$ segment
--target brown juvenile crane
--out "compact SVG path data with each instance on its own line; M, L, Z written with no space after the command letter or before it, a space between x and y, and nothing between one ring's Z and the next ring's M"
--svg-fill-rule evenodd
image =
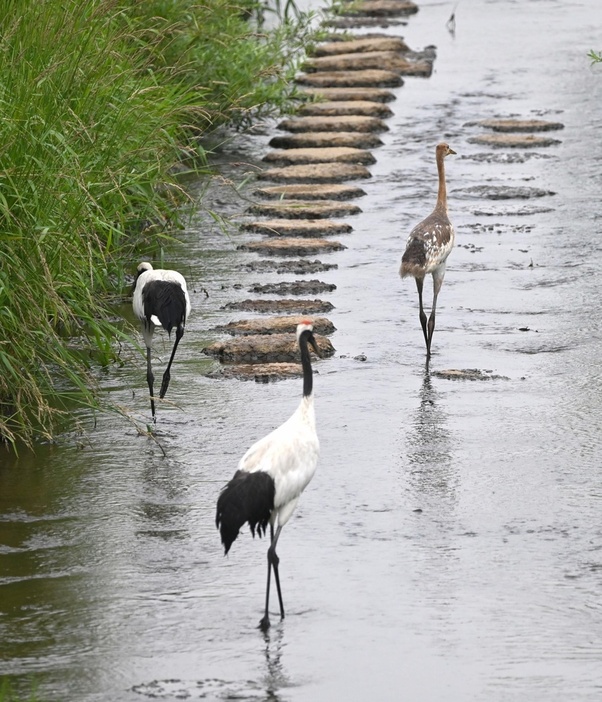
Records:
M419 300L419 316L425 340L428 359L431 353L431 344L435 326L436 303L444 278L447 259L454 245L455 235L453 227L448 217L444 161L445 156L457 154L445 143L439 143L436 147L436 161L438 173L438 193L436 206L430 215L413 228L409 236L402 258L400 273L402 278L409 275L415 277ZM433 276L433 299L431 313L428 321L423 306L423 284L427 273Z

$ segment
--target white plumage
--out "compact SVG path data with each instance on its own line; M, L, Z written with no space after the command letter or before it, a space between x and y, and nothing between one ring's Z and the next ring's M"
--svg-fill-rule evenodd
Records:
M248 521L253 535L264 535L269 523L271 544L268 550L268 569L265 610L260 626L264 631L270 626L268 609L271 571L273 567L279 600L281 619L284 615L278 568L279 559L276 553L276 545L282 529L294 512L301 494L315 474L319 455L319 440L316 432L313 393L313 379L308 342L320 356L311 322L307 321L297 325L297 335L303 370L303 396L298 407L291 417L276 429L252 445L242 457L234 476L221 492L217 502L216 522L226 554L237 537L241 527Z
M147 380L149 388L152 416L155 422L155 411L153 385L154 381L151 363L151 353L152 341L155 328L161 326L171 335L172 328L176 327L176 336L169 362L163 376L160 392L161 399L165 396L170 382L170 371L177 347L184 333L186 320L190 313L191 307L186 282L183 276L176 271L167 269L154 269L150 263L144 261L138 265L133 296L133 311L142 324L142 332L147 350Z

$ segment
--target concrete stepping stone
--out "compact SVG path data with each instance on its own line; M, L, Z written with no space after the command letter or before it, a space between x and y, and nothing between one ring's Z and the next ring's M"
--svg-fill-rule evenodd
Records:
M277 334L267 335L261 334L236 337L222 341L217 341L202 349L203 354L218 358L222 363L239 363L268 362L272 361L281 362L293 361L299 358L298 345L294 334ZM331 356L336 352L330 339L315 333L316 343L324 359Z
M340 132L379 132L388 131L388 128L384 121L378 118L359 115L349 115L347 116L318 116L296 117L284 120L277 125L278 129L295 133L304 132L327 132L331 131Z
M363 196L367 193L360 187L346 184L289 184L256 189L253 195L267 199L290 200L346 200L358 198Z
M445 369L447 370L435 371L430 372L433 376L449 380L467 380L471 381L480 380L509 380L509 377L494 374L490 371L483 371L479 369Z
M304 280L262 284L255 284L248 289L248 292L260 294L293 295L317 295L332 292L336 289L336 285L313 279L315 280Z
M325 163L321 164L307 164L268 169L257 174L257 180L269 180L275 182L328 183L339 183L344 181L371 178L370 170L359 164L346 164Z
M386 103L397 99L394 93L384 88L366 87L324 87L315 88L313 87L302 87L299 92L311 98L332 101L354 101L377 102Z
M284 149L293 148L317 148L340 147L351 147L363 149L371 149L382 145L383 143L379 136L373 133L351 132L307 132L302 133L278 136L272 138L269 143L271 147Z
M369 87L398 87L403 85L403 80L398 72L376 69L366 70L336 71L329 72L307 73L301 74L296 78L296 82L301 85L305 85L320 88L330 88Z
M370 151L351 147L327 147L325 148L314 148L282 149L269 152L264 156L262 160L269 163L276 163L289 165L332 162L337 163L357 163L366 165L375 163L376 159Z
M301 364L289 362L283 362L281 363L273 362L271 363L236 364L221 366L207 374L207 377L216 378L234 379L244 381L254 381L260 383L276 382L281 380L293 378L302 377L303 373ZM317 372L315 368L313 372Z
M322 25L336 29L349 30L370 28L373 27L383 28L403 26L407 26L408 22L407 19L401 19L394 17L355 15L347 14L325 19Z
M342 15L349 15L375 17L389 17L408 16L418 12L418 6L409 0L358 0L360 1L349 2L347 7L343 4L338 13Z
M256 203L250 206L246 211L252 214L272 217L294 219L319 219L352 215L357 214L361 212L361 208L353 203L342 201L315 201L293 200L283 203Z
M215 327L215 331L227 333L236 336L241 336L253 334L295 333L297 325L303 322L307 318L302 315L288 315L268 318L260 318L232 321L226 324ZM315 333L323 335L331 335L336 329L331 321L325 317L313 317L312 321Z
M279 219L257 221L241 224L241 230L263 235L270 237L292 237L313 238L345 234L349 233L353 230L352 226L345 222L335 222L319 220L305 220L295 221Z
M274 238L268 240L243 244L237 247L240 250L269 255L297 256L321 254L347 249L344 245L337 241L323 239L309 238Z
M360 52L389 51L393 51L402 53L409 52L410 48L402 38L384 35L379 36L363 37L356 37L351 39L326 42L315 46L310 55L318 57Z
M554 195L557 193L552 191L534 187L520 186L505 186L483 185L481 186L472 186L453 190L453 193L458 197L480 198L492 200L525 199L536 198Z
M312 102L305 104L298 109L298 114L302 116L343 116L354 115L369 116L381 118L387 118L392 116L393 112L386 104L382 102L362 100L334 100L336 101L318 102Z
M249 312L276 314L280 313L289 315L294 314L308 315L323 314L329 312L334 309L334 305L327 301L317 300L297 299L267 300L256 300L248 299L237 302L231 302L226 304L222 309Z
M319 273L338 268L337 264L324 263L318 260L308 261L302 259L290 261L281 261L261 259L244 264L240 267L253 272L275 272L279 274L293 274L298 275Z
M467 139L467 142L494 147L523 148L528 148L545 147L561 143L560 141L549 137L535 136L531 134L517 134L498 133L494 134L480 135Z
M389 51L342 54L331 56L318 57L307 59L301 68L308 72L312 71L323 72L379 69L389 71L403 75L422 76L430 76L432 72L432 61L412 61L397 52Z
M475 122L468 123L467 126L472 126L476 125L492 129L497 132L536 132L557 130L564 129L564 123L535 119L486 119Z

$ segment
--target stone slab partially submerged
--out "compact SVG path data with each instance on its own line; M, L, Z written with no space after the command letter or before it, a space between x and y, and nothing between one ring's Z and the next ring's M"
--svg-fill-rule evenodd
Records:
M242 336L254 334L270 334L295 333L297 325L307 320L308 316L298 315L288 315L266 318L260 318L232 321L224 325L217 326L214 331L226 333L236 336ZM323 335L331 335L336 329L331 321L325 317L311 317L315 333Z
M403 85L403 80L398 72L376 69L368 70L356 70L309 73L300 74L295 81L300 84L320 88L325 88L374 87L398 87Z
M247 231L272 237L306 237L314 240L319 237L349 233L353 230L352 226L344 222L336 222L320 220L303 220L293 221L285 219L268 220L251 222L241 225L241 230Z
M496 134L479 135L468 139L468 142L483 145L494 147L525 148L545 147L561 143L559 140L548 137L536 136L529 134L495 133Z
M299 350L295 334L252 335L236 337L221 341L217 341L202 349L203 354L218 358L222 363L290 362L299 359ZM319 334L315 334L316 343L324 359L331 356L336 352L329 339Z
M343 201L316 201L293 200L283 203L256 203L250 206L247 211L252 214L273 217L291 219L320 219L352 215L360 213L362 208L352 203Z
M275 148L304 148L351 147L363 149L368 149L375 148L384 144L376 133L348 132L307 132L273 137L268 144Z
M554 195L557 194L552 191L540 188L521 186L509 186L477 185L453 190L452 193L457 197L473 197L493 200L524 199L536 198Z
M318 260L308 261L304 259L294 260L281 260L261 259L252 261L242 265L241 268L255 272L275 272L279 274L293 274L298 275L313 274L339 268L337 264L325 263Z
M305 132L327 132L331 131L340 132L379 132L388 131L388 128L384 121L378 118L359 115L349 115L347 116L318 116L296 117L281 121L277 126L278 129L294 133Z
M394 72L401 75L424 76L430 76L432 72L432 62L423 60L410 60L400 53L393 51L375 51L373 52L340 54L336 55L310 58L305 61L302 67L306 72L325 72L357 70L369 70L376 69Z
M270 255L297 256L312 255L344 250L346 247L338 241L312 238L284 238L280 239L272 239L256 242L250 242L236 247L240 250L249 251Z
M289 165L319 163L348 163L371 164L375 163L376 159L370 151L353 147L327 147L325 148L307 148L287 149L277 150L269 152L263 157L263 161L270 163L284 164Z
M404 40L400 37L381 35L382 36L358 37L336 41L332 41L319 44L312 50L310 54L317 57L359 52L392 51L403 53L411 51Z
M266 300L260 299L256 300L250 299L240 301L227 303L223 309L250 312L274 314L293 314L308 315L323 314L329 312L334 309L334 305L328 301L300 299Z
M509 119L487 119L469 123L467 126L471 126L476 125L491 129L497 132L538 132L564 129L564 124L545 120L535 119Z
M369 116L381 118L387 118L392 116L393 112L386 104L382 102L362 100L333 100L335 101L317 102L308 102L298 109L298 114L304 116L347 116L352 115Z
M290 184L286 185L282 185L259 188L254 191L254 195L260 197L267 199L320 201L323 200L346 200L353 199L364 196L366 194L364 190L358 186L343 184Z
M306 164L267 169L257 174L257 179L275 182L320 183L335 183L352 180L365 179L372 177L370 171L364 166L359 164L320 163L322 164Z
M255 284L248 289L248 292L260 294L293 295L316 295L336 291L336 284L328 283L313 279L315 280L303 280L261 284Z
M489 371L484 371L477 369L446 369L448 370L432 371L431 375L441 378L451 380L467 380L471 381L480 380L509 380L509 377L494 374Z
M221 366L207 374L208 377L215 378L237 379L243 381L247 380L262 383L275 382L286 379L293 378L302 377L303 373L301 364L289 362L285 362L279 363L273 362L271 363L236 364Z
M341 7L340 15L349 15L375 17L385 17L408 16L418 12L418 6L410 0L361 0L344 3Z
M323 100L336 102L341 101L379 102L384 103L390 102L396 99L395 93L387 89L375 87L304 87L299 90L302 94L317 100Z

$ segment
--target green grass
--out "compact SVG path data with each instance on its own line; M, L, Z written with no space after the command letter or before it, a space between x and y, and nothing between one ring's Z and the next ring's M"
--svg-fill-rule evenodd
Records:
M285 23L272 33L257 33L247 21L249 6L242 8L226 0L211 0L200 6L186 0L146 2L115 0L5 0L0 7L0 437L14 445L54 437L72 403L99 407L99 395L93 378L97 368L115 361L115 339L124 333L110 321L107 304L123 285L125 273L137 258L136 251L157 249L166 233L176 231L188 197L172 172L172 166L183 159L202 172L205 157L198 136L224 123L244 124L262 112L286 109L290 95L290 80L301 45L308 37L307 22Z

